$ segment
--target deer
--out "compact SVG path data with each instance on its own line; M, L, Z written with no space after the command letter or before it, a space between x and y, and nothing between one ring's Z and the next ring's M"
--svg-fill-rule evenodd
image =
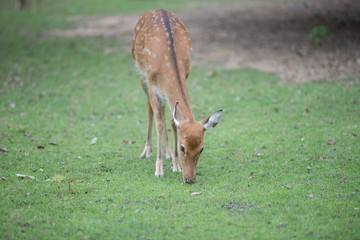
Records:
M139 19L134 29L131 44L131 50L140 78L140 83L147 98L147 109L148 115L147 130L147 136L144 149L140 157L143 158L149 158L152 150L152 144L151 140L153 120L154 117L157 135L157 154L155 166L155 177L164 177L162 154L162 137L164 141L165 158L172 158L172 168L173 172L183 172L183 182L191 184L195 181L196 175L196 168L200 155L203 151L204 147L203 139L205 131L212 129L217 125L223 113L222 109L217 111L200 121L196 121L193 114L186 84L186 80L190 73L192 48L189 34L185 26L178 16L171 12L162 9L146 11ZM171 114L171 122L173 137L173 145L174 153L171 152L167 131L165 113L166 104L170 108ZM176 133L179 132L179 141ZM180 158L181 167L178 163Z

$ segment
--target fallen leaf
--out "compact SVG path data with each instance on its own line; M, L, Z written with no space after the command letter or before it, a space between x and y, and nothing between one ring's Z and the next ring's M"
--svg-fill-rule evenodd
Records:
M195 192L191 193L191 196L200 195L202 193L200 192Z
M27 132L27 127L20 125L18 129L18 131L25 134L26 130Z
M256 156L259 157L263 156L263 154L261 153L257 153Z
M74 195L75 194L75 190L71 190L71 194Z
M351 135L356 137L357 136L359 135L355 133L350 133Z
M50 179L45 180L48 182L49 181L51 183L56 182L54 183L58 183L65 182L66 181L66 177L59 174L56 174L56 175L49 180Z
M97 137L93 137L95 138L91 138L93 139L91 140L90 145L92 145L96 143L97 141Z
M208 77L212 77L216 76L216 72L210 71L212 72L209 72L205 75Z
M286 188L290 190L292 186L289 184L285 186L287 187Z
M137 141L124 140L123 139L123 143L126 144L133 144Z
M70 178L67 180L71 183L78 181L77 180L77 178L73 177L71 178Z
M4 177L1 177L2 180L8 180Z
M277 228L284 227L286 226L286 223L282 222L280 222L277 226Z
M329 140L328 142L327 140L327 144L330 145L335 145L337 143L334 141Z
M6 148L2 148L1 147L0 152L8 152L8 149Z
M235 154L234 155L234 156L239 157L243 157L243 155L238 153L237 153Z
M21 179L28 178L35 180L38 180L33 176L18 174L16 174L16 176L23 178Z
M41 168L38 170L41 172L45 171Z
M308 197L313 198L313 194L307 194L309 195L305 195Z
M51 142L48 144L55 146L57 146L57 143L55 142Z
M46 148L42 145L38 145L37 148L40 149L44 149Z

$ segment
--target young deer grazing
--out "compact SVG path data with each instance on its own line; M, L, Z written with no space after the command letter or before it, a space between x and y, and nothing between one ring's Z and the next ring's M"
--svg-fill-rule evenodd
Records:
M190 72L191 55L192 49L189 35L186 28L182 22L174 13L163 10L152 10L144 13L140 18L134 30L132 41L132 54L138 70L140 74L140 83L147 97L148 123L148 130L146 143L141 158L148 158L152 149L151 138L153 116L155 116L155 122L157 133L157 153L155 177L164 177L161 149L163 135L164 139L165 157L172 158L173 172L180 171L178 146L180 150L180 160L183 170L183 180L187 183L193 183L196 177L196 166L200 155L204 149L203 142L204 131L215 127L221 118L222 110L216 112L199 122L195 121L192 111L185 80L188 76ZM171 121L172 125L174 148L174 154L171 153L167 132L165 114L165 106L167 103L172 113L172 117ZM180 137L178 145L177 133L178 129Z

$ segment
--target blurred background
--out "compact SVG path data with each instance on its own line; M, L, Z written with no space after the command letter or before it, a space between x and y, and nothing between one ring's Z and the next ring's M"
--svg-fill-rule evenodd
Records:
M284 0L262 1L253 0L233 1L146 1L142 0L128 1L109 0L105 1L95 0L28 0L16 1L2 0L0 4L1 12L1 38L2 42L6 41L6 34L13 33L35 39L42 38L62 37L72 39L84 37L106 38L119 40L119 45L116 49L109 47L104 49L105 52L116 51L121 44L122 51L129 52L132 30L140 14L146 10L162 8L176 12L183 21L189 30L193 46L193 63L206 67L242 68L248 67L276 74L286 81L304 82L325 79L329 81L342 78L360 76L360 0Z

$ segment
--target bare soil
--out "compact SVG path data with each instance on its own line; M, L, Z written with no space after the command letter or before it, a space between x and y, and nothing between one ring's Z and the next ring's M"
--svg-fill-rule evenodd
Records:
M321 80L334 80L343 78L360 76L360 0L325 0L309 1L293 0L286 2L276 1L272 2L266 1L226 3L192 3L187 6L187 11L177 13L186 25L192 39L193 49L193 63L211 69L215 67L234 68L240 68L249 67L279 75L284 81L293 82L301 82ZM54 30L43 34L47 36L84 37L100 36L120 39L128 43L127 50L129 50L131 35L139 15L118 15L105 17L77 17L70 19L76 22L77 28L66 30ZM323 26L329 31L329 36L319 37L317 44L310 36L312 30L319 26ZM103 49L108 52L113 49Z

